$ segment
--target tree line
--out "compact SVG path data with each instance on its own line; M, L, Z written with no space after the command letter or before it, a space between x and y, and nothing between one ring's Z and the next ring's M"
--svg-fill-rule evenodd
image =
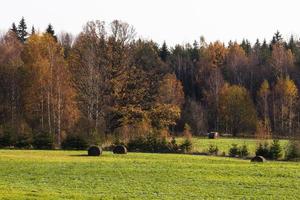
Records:
M64 139L71 135L81 136L90 141L103 141L111 137L128 138L150 134L161 136L181 133L188 125L194 135L202 135L210 131L217 131L235 136L241 136L266 138L277 137L297 137L299 127L299 105L298 90L300 82L300 42L292 36L287 42L282 37L278 30L270 42L257 40L253 46L246 38L240 43L231 41L226 45L219 41L207 43L203 37L191 44L179 45L168 47L165 41L161 46L151 40L143 40L136 37L135 29L128 23L116 20L108 24L102 21L89 21L76 37L68 33L56 34L51 24L44 32L37 32L33 26L30 33L23 17L18 26L14 22L9 30L0 37L0 139L14 145L18 140L30 140L47 136L53 139L53 144L59 148Z

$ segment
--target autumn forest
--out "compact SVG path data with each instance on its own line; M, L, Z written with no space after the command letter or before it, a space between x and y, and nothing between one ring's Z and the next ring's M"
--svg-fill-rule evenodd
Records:
M231 41L227 44L217 41L208 43L203 36L191 44L169 46L165 43L159 44L154 41L137 38L135 28L125 22L116 20L112 22L94 21L87 22L81 33L75 36L69 33L57 33L51 25L43 32L36 31L34 27L28 27L24 18L20 22L12 24L8 31L0 36L0 130L1 146L21 146L34 141L43 142L43 138L51 138L54 147L59 148L64 140L71 135L84 138L91 143L98 141L102 142L110 138L126 139L150 134L159 135L182 135L187 129L195 136L205 135L212 130L235 137L280 138L294 138L300 136L300 110L298 89L300 85L300 41L294 37L284 40L278 31L270 38L251 44L246 38L239 42Z

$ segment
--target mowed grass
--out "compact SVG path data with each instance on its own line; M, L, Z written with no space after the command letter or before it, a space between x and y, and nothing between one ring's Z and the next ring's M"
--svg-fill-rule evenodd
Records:
M207 152L208 149L210 145L218 146L219 152L220 153L226 152L225 153L227 156L230 148L231 148L232 144L236 144L240 146L245 144L248 148L250 155L255 155L255 151L258 144L262 142L262 144L266 142L266 140L260 140L244 138L221 138L223 137L216 139L209 139L206 137L193 137L192 140L193 147L192 151L195 152ZM280 144L284 153L286 149L287 143L288 145L288 140L280 140ZM179 143L183 141L183 138L179 138L177 139ZM268 140L267 142L272 143L272 140Z
M110 152L105 152L101 157L87 157L85 151L52 151L18 150L0 150L0 199L7 199L124 199L300 199L300 163L292 162L269 162L257 164L252 163L248 160L230 158L175 154L160 154L130 153L126 155L115 155Z

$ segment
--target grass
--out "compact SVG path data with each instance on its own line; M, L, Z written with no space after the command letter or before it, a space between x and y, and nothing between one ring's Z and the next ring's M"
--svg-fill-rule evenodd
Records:
M107 151L100 157L87 157L85 151L46 151L24 150L0 150L0 199L119 199L297 199L300 195L300 163L290 162L269 162L261 164L254 164L246 160L218 157L171 154L158 154L130 153L126 155L114 155Z
M224 153L228 154L230 147L234 144L242 145L246 144L248 148L251 155L255 155L255 151L257 146L260 142L264 143L266 141L260 141L255 139L239 138L227 138L209 139L206 137L193 137L192 139L193 147L192 151L195 152L206 152L210 145L215 145L219 148L219 152L221 153L226 152ZM288 142L288 140L280 140L280 143L283 149L283 153L285 150L285 148ZM182 142L183 138L178 138L178 142ZM273 140L269 140L270 143Z

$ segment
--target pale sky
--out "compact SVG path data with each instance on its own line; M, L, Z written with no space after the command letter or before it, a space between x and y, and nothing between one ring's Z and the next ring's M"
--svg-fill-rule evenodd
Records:
M29 27L33 25L38 29L42 31L47 27L48 23L52 24L56 32L64 31L76 34L80 32L84 24L90 20L102 20L108 23L115 19L123 20L134 26L137 32L137 36L146 39L152 39L160 44L165 40L170 45L181 44L198 40L202 34L208 42L218 40L228 42L230 39L240 41L244 38L248 38L251 42L255 42L256 38L262 39L265 38L269 41L276 30L279 30L286 39L292 34L300 35L300 1L294 0L25 0L2 0L0 8L0 30L5 31L10 27L12 22L18 23L22 16L24 16Z

